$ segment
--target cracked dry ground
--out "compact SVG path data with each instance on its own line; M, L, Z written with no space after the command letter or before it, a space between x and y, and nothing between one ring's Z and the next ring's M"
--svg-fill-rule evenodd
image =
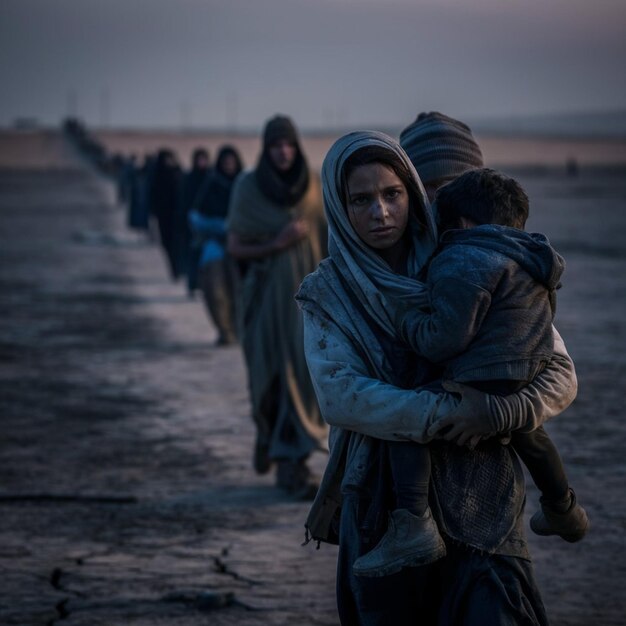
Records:
M334 596L334 549L301 548L307 504L290 500L275 488L271 476L256 477L251 467L252 434L243 362L238 348L213 349L215 335L198 300L188 301L181 286L168 283L160 251L123 231L123 213L110 202L110 189L78 163L70 160L62 170L0 170L0 288L2 295L0 397L0 624L138 624L337 624ZM325 457L314 458L319 472Z
M0 624L124 625L337 624L334 602L334 547L300 547L307 504L291 502L274 489L270 476L256 477L249 462L253 439L242 359L238 348L212 349L213 333L199 302L185 299L182 286L168 283L159 250L124 231L124 214L111 203L111 189L68 153L59 136L47 136L45 148L58 169L46 170L34 163L0 171L0 365ZM552 176L522 179L532 200L530 229L545 231L568 262L556 322L577 365L581 388L576 403L547 427L561 451L578 496L593 520L593 531L584 541L573 546L558 539L529 536L538 579L552 623L558 626L614 626L624 623L624 531L626 524L623 399L626 368L626 242L626 183L622 177L584 175L576 181ZM41 148L42 138L21 139L20 156ZM529 484L527 519L537 508L537 491ZM313 459L319 472L324 456Z

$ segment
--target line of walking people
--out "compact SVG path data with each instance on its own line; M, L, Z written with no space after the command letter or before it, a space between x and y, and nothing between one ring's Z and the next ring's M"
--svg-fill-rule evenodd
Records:
M438 229L459 240L485 232L528 238L523 231L529 201L515 181L483 167L482 153L468 126L435 112L422 114L402 132L399 143L381 132L356 132L338 139L324 160L323 181L309 168L291 119L277 115L265 124L262 152L255 168L243 172L235 149L222 149L211 170L206 152L195 151L192 170L183 176L172 154L160 152L147 183L150 211L156 218L173 279L183 274L201 286L223 344L239 339L246 362L253 418L258 432L252 462L259 475L275 469L276 485L295 498L315 499L306 521L307 538L339 545L336 594L340 622L345 625L411 624L489 626L548 623L532 567L524 530L525 481L518 458L520 435L535 431L542 438L533 453L543 458L551 444L541 429L543 422L564 410L575 398L577 385L574 366L552 322L554 285L540 289L547 311L540 316L546 345L536 369L521 368L517 352L505 343L506 357L471 364L481 377L443 380L444 364L429 362L406 338L406 325L431 309L429 264L446 241ZM565 477L555 448L547 472L530 471L555 489L542 492L541 509L532 517L532 531L578 542L590 525ZM486 288L463 281L462 269L475 281L490 267L470 251L453 267L448 263L446 303L455 303L469 318L477 314L473 291L485 298ZM319 486L306 463L313 452L328 446L331 455ZM472 318L432 337L436 347L442 351L452 336L465 335L478 325ZM505 338L535 336L528 318L498 325ZM452 204L462 212L446 223L442 193L455 181L462 188ZM468 216L469 201L487 209L486 195L507 218ZM413 467L416 441L429 446L421 456L425 468ZM233 322L232 335L221 327L220 310ZM238 294L232 309L223 308L224 295ZM405 458L390 451L399 442L409 454ZM508 209L519 211L520 221L508 223ZM513 383L503 392L493 390L502 380ZM500 335L491 332L489 358ZM442 200L439 210L430 207L434 199ZM180 258L179 241L188 241Z
M295 125L288 117L277 115L268 121L263 132L261 153L255 168L243 172L243 161L234 146L222 146L212 167L206 149L194 150L191 169L184 173L173 151L162 148L156 156L148 156L139 168L131 157L119 170L119 198L128 205L128 227L149 232L155 223L171 279L185 278L189 295L200 289L210 317L218 332L217 345L222 346L240 342L246 361L253 419L258 433L253 455L253 466L260 475L275 470L277 486L295 498L313 499L318 485L306 462L315 450L326 450L326 428L320 412L304 355L302 316L293 297L305 276L315 270L327 253L327 231L319 175L308 166Z
M235 147L226 144L219 151L215 164L211 166L208 150L200 147L194 150L190 169L185 173L176 155L170 148L162 148L155 155L147 154L142 165L138 167L134 155L128 157L118 171L118 200L127 205L127 223L130 228L155 235L161 245L170 277L175 281L186 277L187 294L191 297L200 289L210 317L218 330L217 345L230 345L237 341L235 314L234 286L237 281L237 274L226 252L226 230L225 221L234 180L243 168L243 162Z

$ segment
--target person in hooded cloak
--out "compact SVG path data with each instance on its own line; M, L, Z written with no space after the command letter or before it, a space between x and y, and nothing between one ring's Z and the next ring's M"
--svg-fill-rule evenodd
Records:
M255 169L244 173L237 179L231 200L227 222L229 255L247 264L240 294L240 338L246 360L253 418L258 429L254 455L254 466L257 472L266 473L277 463L277 485L296 497L313 497L316 487L306 462L313 450L325 449L327 432L319 410L304 357L302 317L294 300L294 295L302 279L316 268L326 251L326 229L318 177L311 173L301 148L295 127L289 117L277 116L268 121L264 129L262 154Z
M329 256L303 283L296 297L304 314L306 357L324 418L331 428L329 462L305 525L308 538L338 544L337 599L341 624L371 626L422 624L432 626L546 625L548 621L534 577L523 527L525 495L523 472L514 451L494 436L473 450L445 440L440 425L464 424L483 434L532 430L567 407L575 397L577 386L573 365L557 332L552 360L533 382L514 395L494 397L475 390L461 396L431 390L426 386L441 374L400 339L396 326L398 307L419 309L427 304L427 292L417 276L437 246L437 228L426 193L408 156L395 140L379 132L356 132L340 138L327 153L322 172L324 203L329 226ZM355 576L353 563L380 541L395 503L384 440L429 443L432 464L430 506L446 545L446 556L430 564L378 578ZM349 172L363 165L380 166L397 182L379 192L388 198L399 189L410 196L405 219L389 220L382 208L372 215L365 239L348 212L348 205L378 195L378 191L348 189Z
M176 248L176 221L177 209L180 198L181 170L174 153L168 149L162 149L158 153L154 170L150 195L152 211L158 221L160 241L166 257L171 278L175 280L180 276L182 270Z
M194 207L189 216L189 222L192 233L195 262L190 271L198 273L198 280L208 313L218 331L217 345L224 346L237 342L235 303L235 286L238 282L236 269L226 250L226 219L231 195L235 180L242 169L242 161L236 149L227 145L220 149L215 166L203 183L194 201Z
M208 151L203 148L195 148L192 157L192 164L190 170L184 174L182 181L180 200L178 204L175 219L175 239L177 261L181 274L187 275L187 293L191 296L197 287L197 275L191 254L191 233L189 223L189 214L192 209L199 190L205 182L209 173L210 160Z

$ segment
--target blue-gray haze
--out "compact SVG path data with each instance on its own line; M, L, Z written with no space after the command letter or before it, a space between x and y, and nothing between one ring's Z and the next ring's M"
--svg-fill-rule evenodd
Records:
M46 124L56 123L68 113L77 114L93 125L154 126L256 127L277 110L290 114L304 127L377 125L397 127L409 122L419 110L438 109L466 119L505 118L555 112L626 110L626 2L618 0L202 0L2 0L0 7L0 125L10 124L18 117L33 117Z

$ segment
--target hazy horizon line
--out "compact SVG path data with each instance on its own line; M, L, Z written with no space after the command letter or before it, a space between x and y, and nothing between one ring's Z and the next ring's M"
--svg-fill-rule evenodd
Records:
M601 110L590 110L574 112L558 112L523 115L476 117L470 116L463 119L476 133L485 136L508 136L537 137L567 139L626 139L626 107ZM259 135L264 125L246 124L235 125L229 124L148 124L114 123L98 124L85 123L81 116L75 118L91 132L191 134L226 134L246 137ZM345 134L356 130L373 129L397 136L408 123L403 125L394 125L372 122L364 124L327 125L317 124L306 124L298 125L299 133L308 136L324 136ZM15 116L12 123L0 125L0 130L51 130L60 129L68 117L61 119L58 124L42 123L34 116Z

